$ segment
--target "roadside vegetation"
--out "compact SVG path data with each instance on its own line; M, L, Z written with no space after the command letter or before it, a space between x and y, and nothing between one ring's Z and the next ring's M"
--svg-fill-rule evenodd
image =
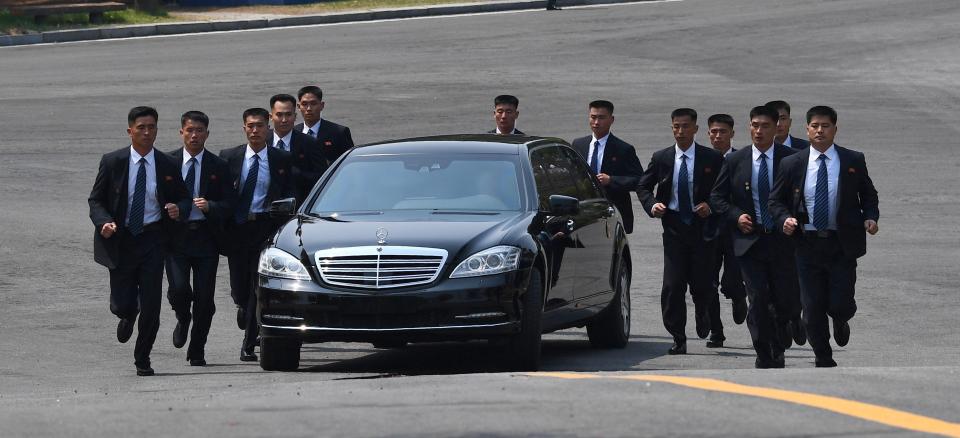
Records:
M155 23L176 20L163 10L148 12L131 9L120 11L104 12L104 19L102 24L92 25L89 21L89 16L85 13L80 13L53 15L46 17L42 23L36 23L32 17L15 15L6 10L0 10L0 34L17 35L33 32L106 26L111 25L126 25Z

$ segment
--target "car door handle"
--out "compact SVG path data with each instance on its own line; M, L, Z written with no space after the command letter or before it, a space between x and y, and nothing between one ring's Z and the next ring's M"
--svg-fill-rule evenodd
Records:
M615 213L615 208L612 206L611 206L605 211L607 211L607 215L608 217L612 217Z
M574 230L575 222L573 219L569 219L566 224L568 231L572 231Z

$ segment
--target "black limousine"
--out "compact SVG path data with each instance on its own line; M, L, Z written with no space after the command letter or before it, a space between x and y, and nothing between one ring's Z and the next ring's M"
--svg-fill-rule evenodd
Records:
M275 202L271 207L273 215L290 215L290 220L270 239L260 257L257 318L261 325L260 364L264 370L297 370L301 344L330 341L369 342L378 347L399 347L411 342L487 339L504 347L503 362L512 370L536 370L540 365L541 333L586 325L591 345L622 349L629 339L631 258L619 211L604 196L584 160L560 139L513 136L463 135L408 139L355 147L333 164L316 185L303 206L296 210L292 199Z

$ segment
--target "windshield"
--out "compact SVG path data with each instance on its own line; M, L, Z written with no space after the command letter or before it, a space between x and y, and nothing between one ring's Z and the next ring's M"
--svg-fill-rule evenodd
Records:
M435 155L411 154L405 155L352 156L346 158L329 180L310 209L311 213L323 216L335 213L363 212L372 213L390 210L427 210L472 212L477 211L516 211L521 209L519 184L518 155L476 154Z

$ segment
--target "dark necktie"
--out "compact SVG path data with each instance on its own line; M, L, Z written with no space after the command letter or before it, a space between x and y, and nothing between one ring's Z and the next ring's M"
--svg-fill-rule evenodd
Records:
M277 141L276 147L282 150L287 151L286 146L283 140L281 139Z
M599 150L601 145L599 141L594 142L594 148L591 157L591 164L592 168L596 174L600 174L601 166L599 155Z
M246 223L250 211L253 196L257 183L259 169L260 155L254 154L252 163L248 169L248 174L243 185L239 201L235 215L235 219L237 223Z
M828 174L826 162L827 158L825 154L821 154L818 158L819 164L819 168L817 173L817 177L815 195L814 217L813 224L817 230L827 230L829 223L829 203L828 180Z
M312 138L316 139L317 137L317 132L311 129L308 129L308 133Z
M196 164L197 162L195 157L191 157L188 161L190 165L186 176L184 182L188 190L189 197L192 199L195 197L195 190L194 190L196 178ZM191 206L190 211L187 212L187 219L191 215L193 207L192 203Z
M132 235L137 236L143 232L144 222L144 216L146 189L146 159L142 157L139 161L139 166L136 177L135 188L129 215L128 228Z
M767 208L770 190L769 181L769 173L766 154L762 153L760 157L760 162L758 176L758 187L759 209L758 213L760 216L762 225L766 231L770 231L773 227L773 223L772 219L768 213Z
M688 225L692 223L693 214L690 196L688 177L688 168L686 163L687 157L684 153L681 157L681 165L678 174L678 181L677 185L678 189L678 205L680 217L682 222Z

